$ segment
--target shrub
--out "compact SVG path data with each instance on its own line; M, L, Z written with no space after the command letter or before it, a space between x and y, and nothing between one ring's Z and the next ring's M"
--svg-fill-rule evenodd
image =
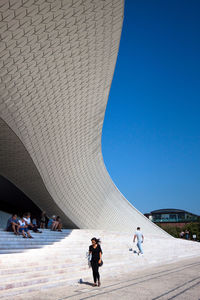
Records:
M180 236L180 232L183 231L187 230L189 231L190 239L193 239L193 235L196 235L196 240L200 241L200 216L197 221L196 223L192 222L187 224L182 228L175 226L177 225L171 226L163 226L160 224L156 224L168 233L174 237L179 238Z

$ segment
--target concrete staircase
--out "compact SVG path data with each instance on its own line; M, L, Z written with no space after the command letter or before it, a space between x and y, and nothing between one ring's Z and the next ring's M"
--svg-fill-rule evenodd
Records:
M7 232L3 230L0 230L0 254L16 253L23 252L29 249L35 249L44 247L46 245L50 245L60 241L71 233L71 230L65 230L62 232L53 232L47 229L41 229L42 233L35 233L31 231L31 235L33 236L33 240L28 238L23 240L22 235L18 236L15 235L11 232Z
M172 237L161 238L158 236L145 237L145 241L143 245L144 251L144 256L139 256L133 251L128 251L131 246L136 251L136 246L133 247L132 240L132 236L126 233L121 233L90 230L64 230L62 233L46 230L41 234L33 234L34 239L23 239L10 233L0 231L1 254L0 257L0 299L14 299L15 296L20 295L25 296L24 294L39 290L71 284L81 279L93 282L92 281L91 269L89 269L86 255L90 241L93 236L101 238L102 242L103 258L104 264L100 271L102 277L110 276L111 272L115 276L120 273L129 272L133 272L138 269L150 267L154 265L162 264L200 255L200 243L171 238ZM19 253L10 253L12 252L21 252Z

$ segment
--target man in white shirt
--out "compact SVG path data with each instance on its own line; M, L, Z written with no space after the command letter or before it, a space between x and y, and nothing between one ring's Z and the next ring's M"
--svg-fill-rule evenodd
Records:
M39 233L43 233L39 231L38 232L37 226L33 224L32 225L31 219L31 215L29 212L25 214L23 220L24 218L24 222L25 221L27 226L29 230L34 230L32 231Z
M141 245L144 241L144 237L140 230L140 227L137 227L137 231L135 233L133 240L134 243L137 238L137 246L139 250L138 253L139 256L140 253L143 254L142 245Z

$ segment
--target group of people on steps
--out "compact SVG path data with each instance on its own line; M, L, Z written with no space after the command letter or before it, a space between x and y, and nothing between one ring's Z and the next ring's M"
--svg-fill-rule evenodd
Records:
M53 215L50 219L46 216L46 212L42 212L40 218L36 219L35 217L31 218L31 212L26 212L28 213L24 213L21 217L18 217L16 213L12 214L12 216L8 219L7 224L6 231L12 232L16 235L22 235L24 239L25 238L33 238L30 232L31 230L36 233L41 233L43 232L39 230L39 228L43 229L48 228L52 230L53 231L62 231L62 225L61 218L58 216Z

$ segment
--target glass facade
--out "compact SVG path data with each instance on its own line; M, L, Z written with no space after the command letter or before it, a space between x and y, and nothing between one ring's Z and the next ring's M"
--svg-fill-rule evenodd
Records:
M172 212L168 213L152 213L152 218L153 222L180 222L197 221L198 216L194 215L190 213L184 212Z

